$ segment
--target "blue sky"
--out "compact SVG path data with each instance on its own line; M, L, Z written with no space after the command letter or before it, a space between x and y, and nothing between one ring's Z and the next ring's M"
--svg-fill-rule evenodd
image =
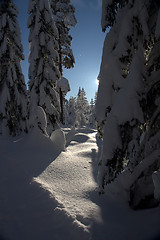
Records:
M93 98L97 89L97 84L96 79L98 75L100 66L103 45L105 34L101 30L101 0L70 0L76 10L77 26L71 29L70 33L73 39L72 42L72 48L75 58L76 63L74 68L70 70L64 68L64 76L68 79L70 83L71 91L67 95L67 99L70 96L76 96L78 92L79 87L84 88L86 92L87 97L89 101ZM28 16L27 12L28 4L28 0L13 0L18 7L19 11L19 15L18 19L22 34L21 37L24 50L25 57L25 61L22 62L22 69L25 76L26 82L28 81L28 55L29 51L28 36L29 32L27 28L27 22Z

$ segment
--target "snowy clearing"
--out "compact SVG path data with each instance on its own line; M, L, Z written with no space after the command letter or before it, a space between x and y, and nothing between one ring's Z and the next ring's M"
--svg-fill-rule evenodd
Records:
M66 146L66 150L61 152L55 142L44 136L39 132L33 132L21 139L16 140L10 139L0 138L0 194L0 239L3 240L65 240L77 240L81 239L92 240L156 240L160 239L160 230L159 225L160 211L160 207L147 210L135 211L131 210L120 196L112 194L112 187L108 188L107 193L102 196L98 195L96 179L98 168L98 162L97 157L98 151L95 138L96 130L82 128L76 131L74 136L74 130L70 131Z

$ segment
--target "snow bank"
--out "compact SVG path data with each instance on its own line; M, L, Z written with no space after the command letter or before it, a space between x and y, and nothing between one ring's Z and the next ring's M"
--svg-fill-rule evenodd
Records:
M76 130L74 126L72 126L70 130L66 135L66 143L69 143L73 138L76 132Z
M71 141L67 151L60 153L58 148L50 138L37 129L21 139L17 139L0 137L0 190L1 194L0 201L0 235L1 239L32 240L82 240L122 240L126 239L133 240L148 240L159 239L160 233L159 228L160 208L157 208L143 211L134 211L128 208L124 200L118 195L112 194L112 189L107 187L106 195L98 196L96 178L98 169L97 154L97 147L95 141L95 137L96 131L87 129L76 129L76 134ZM114 181L112 186L118 187Z

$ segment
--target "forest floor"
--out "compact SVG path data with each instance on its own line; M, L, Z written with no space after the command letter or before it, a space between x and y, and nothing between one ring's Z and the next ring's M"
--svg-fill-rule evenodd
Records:
M82 128L68 133L69 129L64 129L67 137L67 142L65 151L61 151L61 147L57 143L42 135L38 132L34 132L20 139L12 139L0 138L0 236L0 240L81 240L160 240L160 226L159 222L160 216L160 207L152 209L137 211L131 210L128 205L117 191L117 195L110 186L104 195L99 196L98 191L97 179L98 167L98 150L96 142L96 130Z

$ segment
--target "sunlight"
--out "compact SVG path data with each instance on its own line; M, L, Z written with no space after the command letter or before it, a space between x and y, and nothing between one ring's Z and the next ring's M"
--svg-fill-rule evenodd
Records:
M96 77L96 83L98 87L99 85L99 81Z

